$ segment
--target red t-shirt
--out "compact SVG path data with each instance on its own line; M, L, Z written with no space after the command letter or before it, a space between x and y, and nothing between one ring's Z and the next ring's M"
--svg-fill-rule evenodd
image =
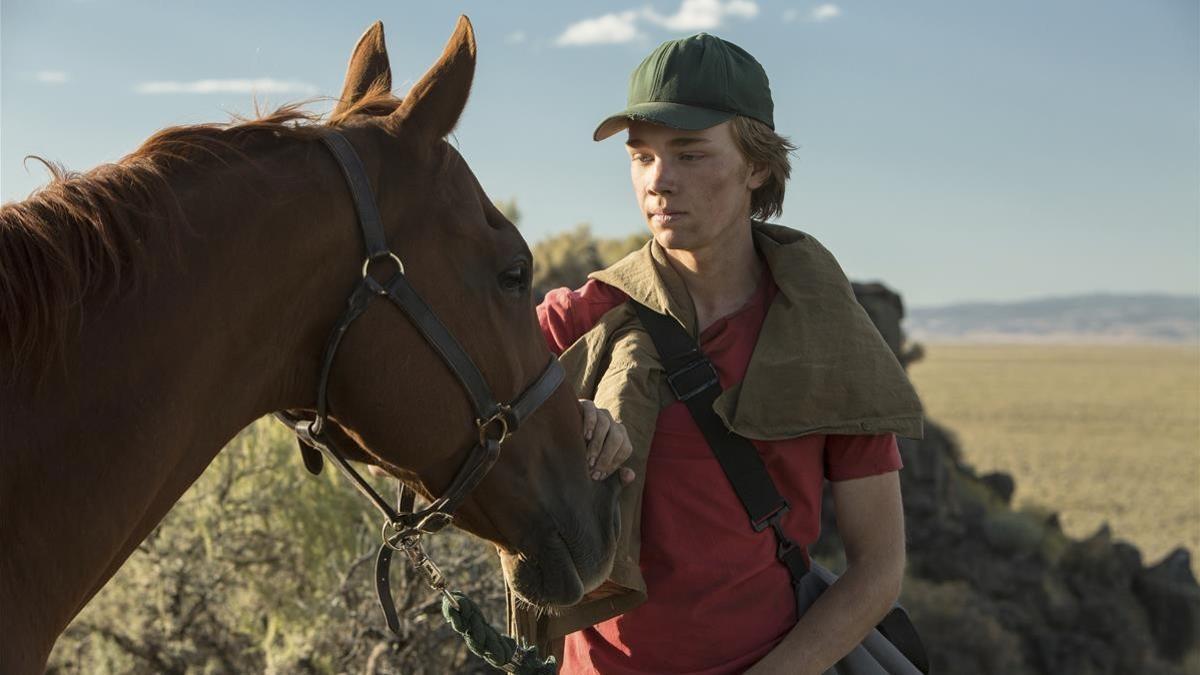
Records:
M743 507L683 402L676 401L660 411L648 458L642 509L640 566L647 586L648 601L624 614L567 636L561 674L637 675L671 673L702 675L740 673L767 654L790 630L797 620L788 571L775 557L775 539L769 530L753 532ZM872 435L811 435L780 441L752 440L790 509L783 519L784 530L795 542L807 546L818 537L823 480L846 480L897 470L902 466L894 434ZM779 289L767 273L752 298L741 308L711 324L700 336L700 346L716 367L723 389L743 379L767 309ZM578 291L562 288L549 292L538 309L539 323L552 350L559 354L590 329L604 313L628 299L622 291L591 279Z

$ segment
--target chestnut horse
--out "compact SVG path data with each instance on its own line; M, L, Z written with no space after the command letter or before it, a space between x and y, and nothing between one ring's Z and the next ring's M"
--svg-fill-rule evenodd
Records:
M531 253L515 227L494 207L459 154L445 140L464 108L474 72L476 46L470 23L462 16L441 57L402 100L393 97L381 23L368 28L353 52L340 101L326 120L288 106L255 121L165 129L123 160L76 176L61 175L28 199L0 209L0 672L39 673L57 637L239 429L276 410L312 410L323 347L361 271L364 253L351 195L338 165L318 137L333 127L350 139L368 171L391 250L400 254L411 283L467 351L499 400L512 400L539 375L551 357L537 324L530 291ZM498 462L457 511L460 527L497 544L505 573L523 598L539 605L570 605L607 576L614 556L618 478L592 482L587 473L578 404L569 386L561 386L506 444ZM329 381L330 419L341 436L356 443L358 458L379 465L428 496L441 494L478 437L469 401L460 384L404 315L378 297L344 337Z

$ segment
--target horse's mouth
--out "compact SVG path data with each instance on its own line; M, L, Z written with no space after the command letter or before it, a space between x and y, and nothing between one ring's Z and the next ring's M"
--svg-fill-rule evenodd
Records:
M586 593L602 584L611 573L616 556L616 546L620 536L621 522L618 496L621 486L615 474L606 479L603 487L610 491L598 495L608 514L600 523L591 524L597 513L586 516L589 526L582 526L575 518L580 516L559 508L547 510L549 521L527 535L523 543L514 550L499 548L503 572L511 589L521 601L551 612L578 603Z
M543 607L572 605L583 597L585 586L575 557L561 534L556 529L554 534L544 539L535 554L518 553L514 555L501 553L502 566L513 590L521 599L530 604Z
M619 534L619 518L614 515L611 529L600 548L593 548L578 540L573 547L570 539L558 528L537 542L535 548L528 554L523 552L512 554L501 550L502 568L511 588L520 599L528 604L552 610L573 605L580 601L588 590L601 584L611 571L616 552L614 544Z

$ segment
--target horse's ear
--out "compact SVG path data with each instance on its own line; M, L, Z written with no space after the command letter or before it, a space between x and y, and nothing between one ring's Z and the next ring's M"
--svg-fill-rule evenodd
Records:
M385 45L383 23L377 20L363 34L358 41L352 54L339 101L334 110L333 115L337 115L348 109L366 94L373 86L391 90L391 73Z
M476 58L476 43L472 26L468 18L464 15L459 18L454 32L439 59L409 91L400 107L393 113L393 117L428 140L436 140L444 137L454 128L466 104L474 74Z

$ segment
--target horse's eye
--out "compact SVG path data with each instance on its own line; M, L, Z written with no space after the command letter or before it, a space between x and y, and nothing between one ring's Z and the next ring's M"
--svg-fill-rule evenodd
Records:
M520 293L528 289L530 284L530 276L529 267L526 263L522 262L504 271L499 278L499 284L501 289L507 292Z

